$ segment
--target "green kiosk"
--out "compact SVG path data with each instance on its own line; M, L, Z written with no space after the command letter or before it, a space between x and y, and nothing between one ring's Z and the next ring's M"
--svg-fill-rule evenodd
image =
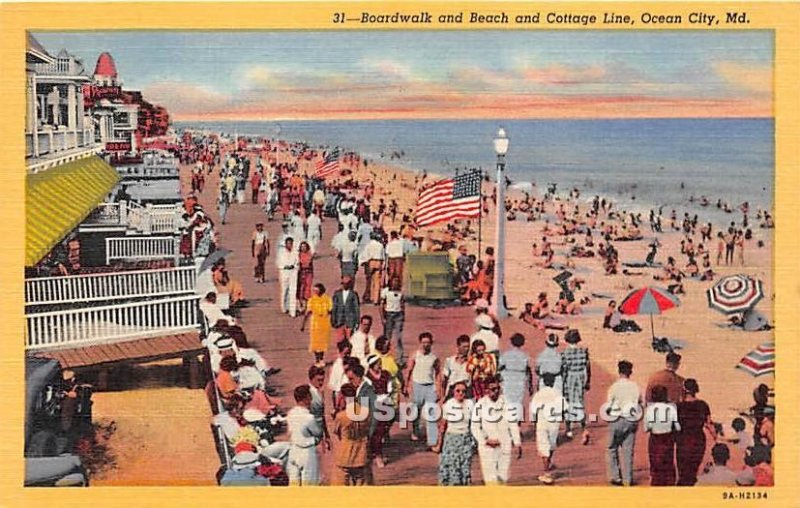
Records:
M406 299L411 303L417 302L421 303L426 302L438 303L451 302L459 298L453 288L453 270L447 252L412 252L407 255L404 269L405 277L404 286Z

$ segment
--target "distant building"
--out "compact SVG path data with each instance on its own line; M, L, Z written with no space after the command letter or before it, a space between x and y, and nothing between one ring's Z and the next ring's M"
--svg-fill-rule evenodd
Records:
M84 88L84 106L90 109L98 127L95 139L104 146L105 151L118 157L130 157L138 155L143 138L164 135L167 131L169 124L169 115L163 107L153 105L145 100L139 91L124 90L113 57L105 51L98 57L91 85Z
M26 162L29 170L36 171L42 168L96 153L100 147L95 144L94 124L92 118L86 114L84 100L84 88L92 81L85 75L82 61L63 49L54 58L32 35L27 34L26 67L27 107L25 134L26 144Z

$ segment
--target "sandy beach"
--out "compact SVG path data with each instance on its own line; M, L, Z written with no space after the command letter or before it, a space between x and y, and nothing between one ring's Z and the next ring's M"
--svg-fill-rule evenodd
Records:
M141 366L143 380L131 389L95 394L96 419L107 424L114 420L117 430L107 439L108 453L115 458L113 467L102 468L92 480L94 485L213 485L219 463L209 428L211 416L203 391L175 387L163 381L170 365ZM756 378L735 367L742 356L761 343L772 341L772 331L747 332L726 327L726 316L708 307L706 291L713 283L685 279L679 307L654 317L655 334L679 340L684 346L680 375L697 379L700 389L699 397L710 404L713 419L729 433L731 420L752 404L752 391L760 382L773 386L773 375ZM252 227L266 218L259 206L248 203L231 205L226 226L218 223L215 203L219 177L216 169L198 198L215 222L221 245L234 251L227 261L231 276L241 281L250 305L242 310L240 321L251 343L283 372L272 378L286 409L290 408L292 387L306 382L305 373L312 360L307 350L308 333L299 331L300 322L279 313L274 254L267 260L267 284L253 283L249 244ZM601 326L608 299L594 297L576 316L558 316L559 320L579 330L591 357L593 377L587 400L589 411L597 411L616 376L616 363L623 358L635 364L632 379L643 388L650 374L664 367L664 356L651 349L649 316L632 316L644 331L637 333L616 333ZM535 267L530 245L542 240L544 220L527 222L522 215L506 225L506 294L513 316L503 321L502 351L508 347L506 338L518 330L529 338L524 349L534 358L544 347L544 333L515 318L525 303L535 301L537 293L546 291L552 304L560 291L552 279L560 271ZM456 335L475 332L471 306L438 309L408 307L404 341L406 351L414 352L418 333L427 329L435 335L434 352L441 358L454 354ZM375 471L376 484L436 484L437 456L408 440L408 430L394 427L387 449L388 467ZM556 460L559 466L558 485L606 485L604 457L607 434L604 422L590 424L593 440L587 447L571 441L558 448ZM643 275L605 275L601 258L574 258L574 274L586 281L578 296L606 295L620 302L631 290L650 285L665 287L667 282L652 279L662 269L637 268ZM763 281L765 297L757 308L772 322L772 230L753 227L754 238L745 242L744 266L715 265L716 243L708 244L716 277L744 273ZM415 207L415 173L380 161L370 161L368 167L359 166L352 175L362 185L372 181L376 190L373 202L396 199L401 213ZM315 277L329 288L338 287L338 264L328 243L337 226L334 218L323 221L323 239L317 257ZM535 484L540 467L530 426L523 427L524 457L512 465L511 484ZM642 223L643 240L614 243L622 262L643 261L654 235ZM681 233L668 231L665 223L657 260L664 262L672 255L682 268L686 257L680 253ZM648 483L646 435L640 429L635 458L637 483ZM491 206L482 223L482 248L493 245L496 206ZM578 201L569 201L564 191L548 207L549 214L562 202L569 211L579 202L583 214L591 196L582 195ZM551 236L556 262L565 262L563 237ZM280 219L265 224L271 240L280 237ZM190 165L182 167L182 189L189 192ZM302 161L299 171L313 173L313 161ZM443 238L443 227L429 228L433 238ZM730 466L740 468L742 457L737 450ZM476 254L476 239L460 241ZM397 223L383 222L387 232L400 227L399 215ZM330 468L331 454L323 456L323 473ZM361 312L377 316L377 307L365 306ZM335 357L334 343L331 339L326 359ZM279 162L292 160L289 152L279 153ZM473 479L480 482L476 459L473 464ZM359 272L356 289L361 290L365 281ZM486 183L483 190L489 195L492 184ZM520 191L512 191L512 198L519 199Z

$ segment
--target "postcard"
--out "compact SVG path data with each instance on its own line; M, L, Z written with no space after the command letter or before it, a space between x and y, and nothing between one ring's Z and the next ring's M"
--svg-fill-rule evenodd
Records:
M797 226L798 102L800 9L796 3L500 3L461 2L134 3L15 3L2 5L4 198L2 202L4 361L3 505L164 505L260 501L290 505L417 502L450 505L543 503L790 506L797 500L798 441L791 422L797 413Z

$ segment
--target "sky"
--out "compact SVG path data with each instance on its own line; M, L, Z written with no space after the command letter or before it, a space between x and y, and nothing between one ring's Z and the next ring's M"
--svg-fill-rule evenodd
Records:
M52 55L65 48L83 60L90 74L101 51L112 54L125 88L141 90L149 101L166 106L175 120L216 120L500 118L663 118L772 117L773 35L770 31L484 31L288 32L111 31L103 32L33 33Z

